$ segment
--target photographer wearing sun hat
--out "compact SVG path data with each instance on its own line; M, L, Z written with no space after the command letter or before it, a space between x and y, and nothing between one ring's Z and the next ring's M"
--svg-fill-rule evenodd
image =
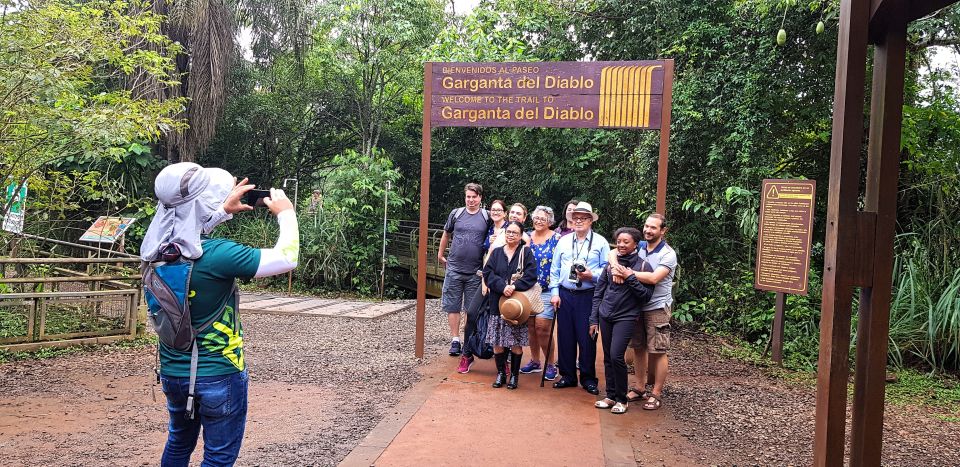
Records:
M574 234L561 237L554 252L549 284L552 296L551 301L556 311L558 362L560 378L553 386L558 389L577 386L578 378L576 365L579 349L579 384L588 392L595 395L599 394L598 381L595 369L596 341L589 331L589 319L592 309L594 286L607 262L607 257L610 251L609 242L591 229L598 217L589 203L579 202L573 210L572 215Z
M242 245L227 239L206 237L220 224L232 218L233 214L254 209L240 199L253 187L244 179L239 182L227 171L186 162L169 165L155 179L155 192L159 201L156 212L141 246L141 259L149 263L175 255L194 261L188 285L193 328L214 321L197 333L196 402L195 416L188 419L188 391L191 384L191 351L183 352L159 343L159 374L169 413L169 433L161 461L161 466L187 466L202 428L204 435L204 465L232 465L236 460L242 441L246 420L248 379L243 350L243 333L238 313L239 297L235 280L269 276L288 272L296 267L299 253L299 237L297 220L293 205L281 189L272 189L263 204L278 218L279 233L276 245L268 249L258 249Z

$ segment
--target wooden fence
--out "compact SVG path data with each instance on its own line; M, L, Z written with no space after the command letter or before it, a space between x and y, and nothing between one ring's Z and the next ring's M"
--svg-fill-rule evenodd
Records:
M43 347L103 343L136 337L141 319L139 311L142 294L139 270L139 257L89 246L39 237L24 235L10 248L11 256L0 257L0 349L15 351L35 350Z

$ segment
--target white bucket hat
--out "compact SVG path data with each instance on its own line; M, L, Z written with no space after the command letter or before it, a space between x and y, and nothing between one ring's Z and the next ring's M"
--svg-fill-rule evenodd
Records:
M159 201L153 218L141 245L141 259L145 261L155 261L159 256L160 252L170 244L176 244L179 248L182 256L192 259L202 257L201 235L210 233L215 226L233 217L222 210L223 203L234 188L233 176L227 171L217 168L204 168L194 163L184 162L167 166L158 175L155 181L155 193Z

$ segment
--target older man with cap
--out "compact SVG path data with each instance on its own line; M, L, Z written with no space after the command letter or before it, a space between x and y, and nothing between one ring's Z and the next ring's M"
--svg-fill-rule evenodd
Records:
M159 343L159 374L169 413L169 433L161 461L161 466L187 466L202 428L204 435L204 465L233 465L239 452L245 427L248 379L243 350L242 328L238 314L239 296L236 287L236 278L263 277L287 272L297 265L299 250L298 224L293 205L281 190L273 188L263 202L278 219L279 235L275 247L267 249L255 249L223 238L213 239L206 236L217 226L237 213L254 209L240 200L244 194L255 187L244 179L238 184L232 175L222 169L205 168L193 163L177 163L164 168L155 179L155 192L159 201L156 212L141 246L141 259L149 263L177 255L194 261L188 285L193 328L208 324L196 333L197 359L195 381L191 381L191 351L183 352ZM195 382L196 416L188 418L188 392Z
M574 209L572 215L574 234L562 237L556 247L551 268L550 286L552 303L556 312L558 359L560 379L554 383L554 388L574 387L578 384L576 364L579 350L579 383L588 393L599 395L598 380L595 369L596 349L595 336L589 334L589 325L594 287L607 262L607 256L610 251L609 242L602 236L592 231L592 224L599 218L589 203L579 202Z

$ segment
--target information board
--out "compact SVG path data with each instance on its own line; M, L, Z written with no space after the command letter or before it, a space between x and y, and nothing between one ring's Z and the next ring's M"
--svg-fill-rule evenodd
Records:
M124 234L126 230L136 219L131 217L116 217L100 216L84 233L80 238L80 241L103 243L114 243Z
M661 127L665 70L663 61L607 62L550 62L432 63L432 86L430 122L433 126L603 128L657 129Z
M815 192L816 186L814 180L786 180L768 179L763 181L761 195L761 207L755 276L755 288L763 290L803 295L808 294L808 276Z

